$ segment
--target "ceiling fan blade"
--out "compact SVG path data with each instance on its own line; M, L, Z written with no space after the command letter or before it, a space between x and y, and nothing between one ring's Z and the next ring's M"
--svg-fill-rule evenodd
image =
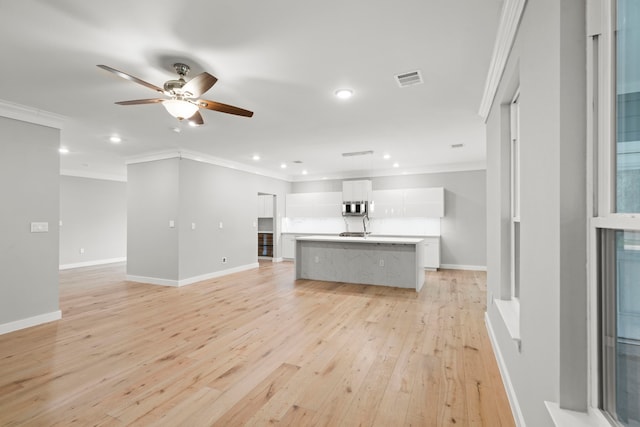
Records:
M248 117L252 117L254 113L251 111L243 109L229 105L217 102L208 100L198 99L196 102L200 107L221 112L242 116Z
M198 126L205 124L202 116L199 111L196 111L193 116L186 120L190 123L193 123L193 125Z
M183 93L187 92L191 94L191 97L196 98L200 96L207 91L217 82L217 78L206 72L204 72L189 80L182 88Z
M126 79L142 85L158 92L164 93L163 89L150 83L149 83L129 74L123 72L108 66L104 65L96 65L100 68L113 73L122 78Z
M144 99L125 101L115 102L115 104L122 105L133 105L148 104L161 103L166 100L164 99L159 99L155 98L157 99Z

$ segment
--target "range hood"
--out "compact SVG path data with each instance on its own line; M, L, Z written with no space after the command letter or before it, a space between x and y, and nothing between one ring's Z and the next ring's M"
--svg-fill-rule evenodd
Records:
M372 185L370 180L356 180L352 181L342 181L343 188L342 197L343 195L342 212L342 216L368 216Z

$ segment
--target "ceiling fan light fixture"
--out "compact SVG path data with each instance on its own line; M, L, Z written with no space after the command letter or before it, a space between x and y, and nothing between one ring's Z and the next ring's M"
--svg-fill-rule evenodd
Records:
M168 100L162 101L163 105L169 113L174 117L180 120L189 118L195 114L198 110L198 106L194 104L187 101L175 99Z

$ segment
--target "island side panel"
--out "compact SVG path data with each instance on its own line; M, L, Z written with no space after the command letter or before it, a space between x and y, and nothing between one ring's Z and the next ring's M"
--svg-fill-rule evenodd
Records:
M423 267L424 251L424 246L421 244L416 244L415 252L416 258L415 262L416 270L416 282L415 287L416 291L420 291L424 285L425 279L425 272Z
M338 242L299 240L296 243L296 278L329 281L390 286L417 289L419 268L421 264L417 263L417 252L419 244L402 244Z

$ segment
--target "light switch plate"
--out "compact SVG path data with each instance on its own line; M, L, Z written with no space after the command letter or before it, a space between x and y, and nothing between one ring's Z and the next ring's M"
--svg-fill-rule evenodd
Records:
M169 227L171 228L175 228L175 222L174 220L170 220L169 223Z
M31 228L31 232L33 233L37 233L48 232L48 222L31 222L30 226Z

